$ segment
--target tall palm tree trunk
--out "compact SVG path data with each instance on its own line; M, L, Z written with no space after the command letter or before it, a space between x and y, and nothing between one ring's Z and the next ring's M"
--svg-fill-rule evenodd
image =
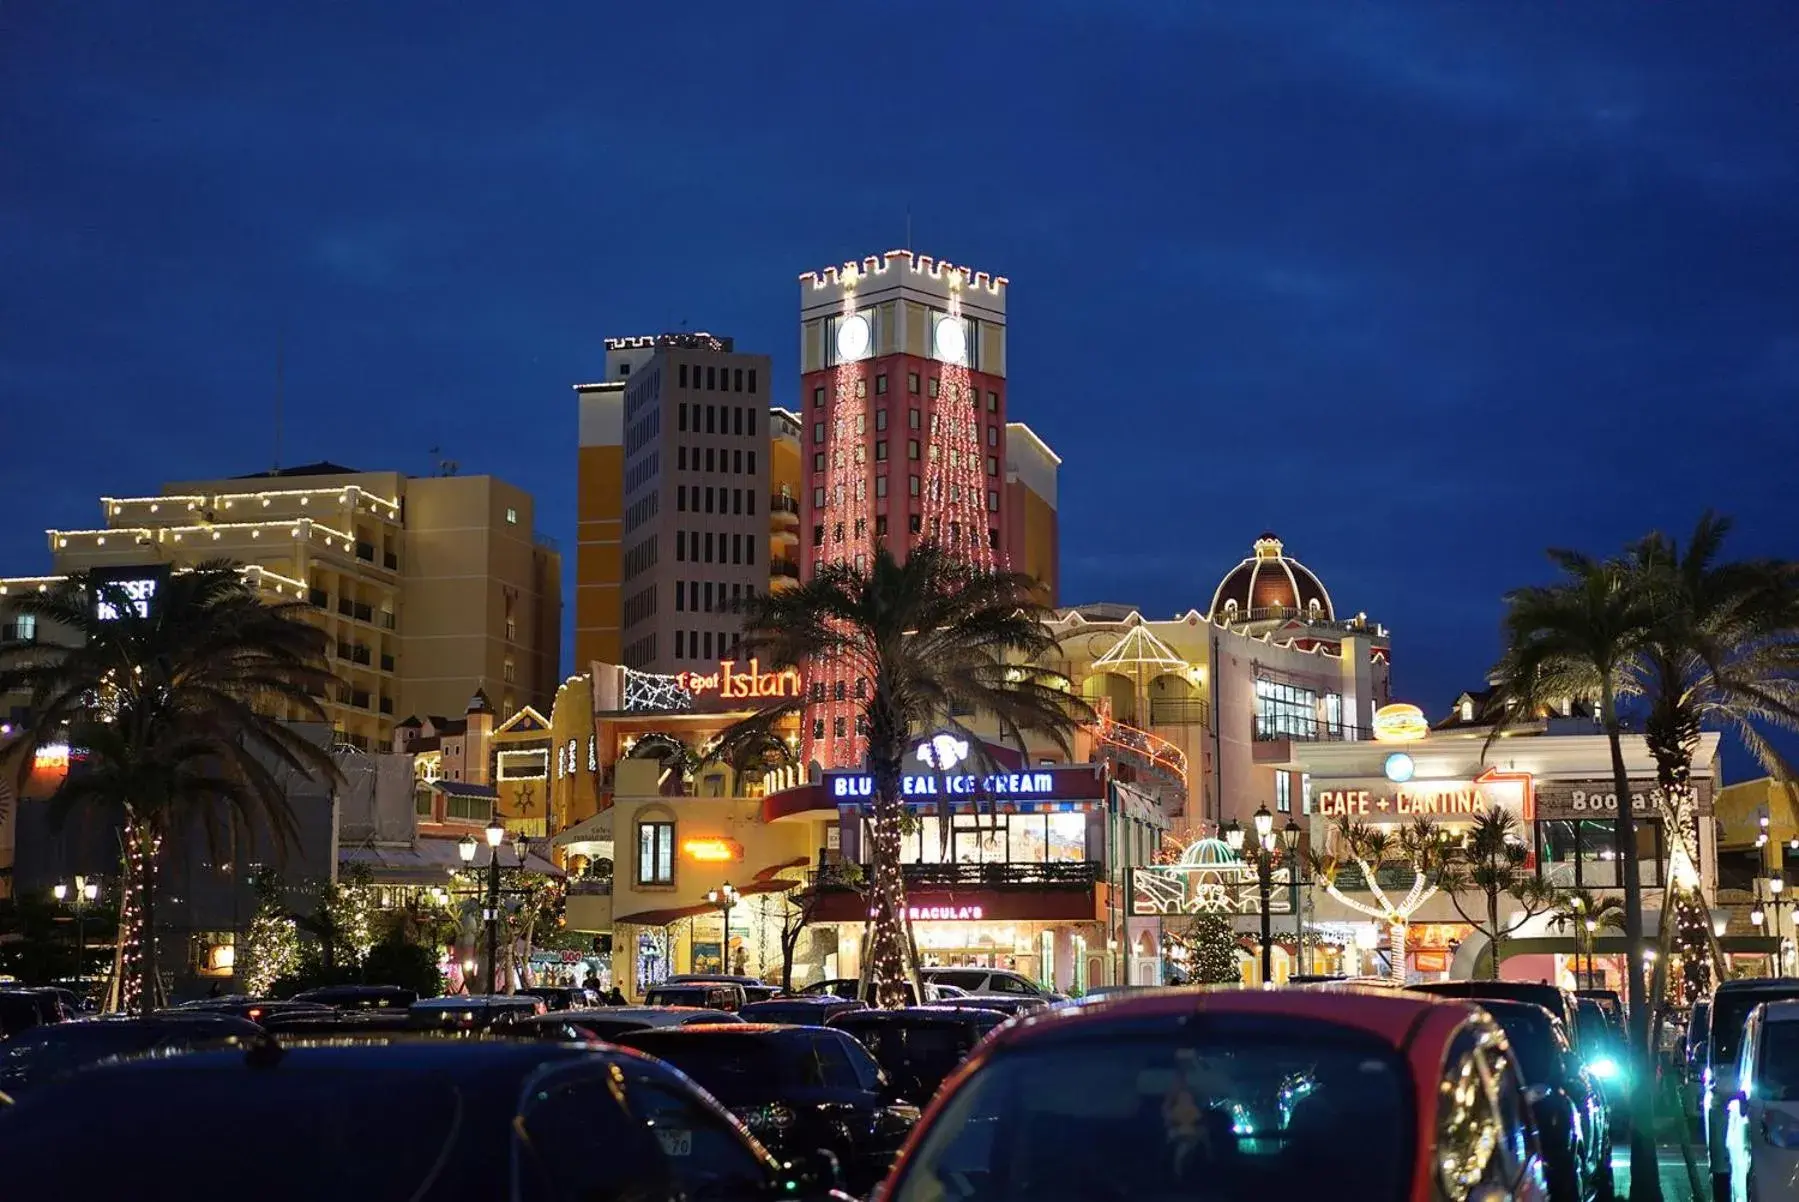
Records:
M877 686L877 696L869 711L868 759L873 791L870 858L871 878L869 891L870 929L864 956L867 978L874 983L876 1004L887 1008L905 1007L909 956L909 928L906 922L906 898L901 864L904 809L901 791L903 756L909 732L902 721L896 723Z
M1602 717L1608 740L1618 804L1614 839L1617 846L1624 894L1625 974L1630 1017L1632 1088L1630 1123L1631 1171L1630 1198L1635 1202L1658 1202L1661 1197L1655 1141L1653 1061L1649 1054L1650 1018L1642 970L1644 925L1635 826L1614 691L1608 679L1602 690Z
M1500 965L1502 957L1502 948L1503 934L1500 927L1498 905L1498 891L1489 889L1487 893L1487 909L1488 925L1492 936L1489 949L1490 955L1488 970L1489 979L1496 980L1500 979Z

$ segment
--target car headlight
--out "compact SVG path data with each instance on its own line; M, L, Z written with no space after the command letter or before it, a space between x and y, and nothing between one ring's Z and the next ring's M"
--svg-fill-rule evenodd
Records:
M1586 1068L1598 1080L1607 1082L1619 1080L1623 1077L1622 1069L1612 1057L1606 1056L1601 1056L1587 1063Z

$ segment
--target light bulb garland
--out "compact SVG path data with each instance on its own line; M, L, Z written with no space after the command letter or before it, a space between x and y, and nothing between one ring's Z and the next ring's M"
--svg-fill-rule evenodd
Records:
M264 889L264 894L246 935L238 967L244 991L253 996L265 996L277 980L295 970L300 962L301 950L297 925L282 903L278 892L271 884Z

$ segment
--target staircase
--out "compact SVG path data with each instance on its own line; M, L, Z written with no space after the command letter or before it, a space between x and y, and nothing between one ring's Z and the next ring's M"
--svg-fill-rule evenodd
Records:
M1184 802L1188 780L1188 757L1178 746L1156 735L1113 719L1107 709L1102 707L1094 723L1089 724L1087 731L1111 760L1131 766L1152 779L1143 783L1153 786L1157 784L1177 790ZM1165 788L1155 788L1157 792L1167 799Z

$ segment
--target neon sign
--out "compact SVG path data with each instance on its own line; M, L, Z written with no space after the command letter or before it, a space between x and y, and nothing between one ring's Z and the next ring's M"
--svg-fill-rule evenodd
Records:
M797 697L801 695L801 680L797 670L789 669L778 672L764 673L759 670L758 659L748 660L747 671L737 671L737 660L722 660L716 673L681 672L675 678L676 685L690 694L716 694L719 698L729 700Z
M100 621L118 621L121 616L121 608L115 599L117 593L122 592L125 598L124 609L142 618L148 618L157 592L159 582L155 578L134 580L108 580L105 585L110 591L97 596L95 602L95 618Z
M1314 812L1320 816L1366 820L1374 823L1407 821L1421 817L1428 820L1472 818L1495 808L1507 808L1527 822L1536 817L1532 775L1489 769L1471 780L1416 780L1394 784L1389 788L1314 788Z
M908 919L915 921L979 921L984 917L984 909L980 906L908 906Z
M683 841L682 852L688 858L695 861L716 863L741 861L744 853L742 845L734 840L723 838L696 838Z
M1055 792L1055 775L1048 772L1019 772L982 775L970 774L953 774L942 776L909 774L901 777L901 794L906 797L948 795L1045 796ZM838 799L872 798L873 777L864 773L833 776L830 780L831 796Z

